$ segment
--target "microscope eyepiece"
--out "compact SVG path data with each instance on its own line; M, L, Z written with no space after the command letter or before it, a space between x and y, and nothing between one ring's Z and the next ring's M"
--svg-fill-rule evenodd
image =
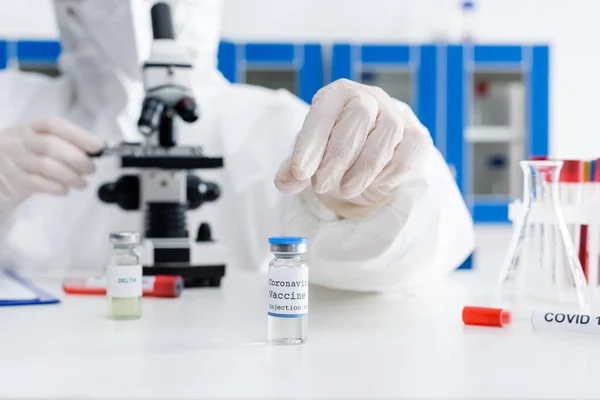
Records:
M143 100L141 113L138 122L138 130L145 136L149 136L158 131L165 106L164 102L157 98L153 97L149 97Z
M155 4L151 9L151 15L153 35L154 39L175 39L170 7L165 3L161 2Z
M195 99L191 97L184 97L175 105L174 109L178 114L184 121L189 123L194 122L199 118L199 110L196 103Z

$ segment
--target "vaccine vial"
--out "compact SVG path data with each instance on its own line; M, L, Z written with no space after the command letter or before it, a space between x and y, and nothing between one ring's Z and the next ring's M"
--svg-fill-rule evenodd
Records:
M301 237L273 237L269 239L270 249L275 256L269 265L268 276L268 339L271 344L288 345L301 344L306 341L307 333L308 303L308 267L302 258L307 248L307 238Z
M108 317L117 320L126 320L139 319L141 315L142 283L142 268L138 246L140 239L139 233L135 232L115 232L110 234L111 252L110 261L107 268L107 287Z

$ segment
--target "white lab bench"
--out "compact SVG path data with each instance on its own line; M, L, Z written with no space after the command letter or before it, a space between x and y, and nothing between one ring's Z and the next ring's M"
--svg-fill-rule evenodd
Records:
M229 273L221 289L186 290L180 299L144 299L142 320L135 321L110 321L105 318L105 297L67 296L61 305L0 308L0 397L103 398L351 398L580 398L600 396L597 377L600 372L600 339L590 336L533 333L527 324L503 328L464 327L460 316L463 305L475 301L493 282L493 274L478 262L478 271L457 272L448 279L416 292L379 295L338 292L311 286L308 339L305 345L284 347L266 344L266 283L264 274ZM38 285L60 294L58 280L38 280Z

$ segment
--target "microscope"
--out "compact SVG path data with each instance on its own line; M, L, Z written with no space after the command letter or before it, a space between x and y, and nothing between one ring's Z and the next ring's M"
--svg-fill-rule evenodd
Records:
M97 193L102 202L116 204L122 209L127 211L142 210L144 215L141 237L141 257L144 275L182 275L185 287L220 286L221 279L225 274L225 253L218 243L213 240L209 223L201 223L195 235L190 235L187 225L187 211L196 209L205 203L217 200L221 193L217 184L203 180L188 171L199 169L214 169L223 167L223 157L205 157L201 147L177 147L176 122L194 123L199 117L198 107L189 87L192 66L184 50L175 40L170 7L165 3L156 3L151 10L153 41L150 59L143 66L143 79L146 92L137 128L146 140L144 144L122 144L116 147L106 148L99 155L114 155L120 157L122 168L134 168L140 172L136 175L125 175L113 182L102 185Z

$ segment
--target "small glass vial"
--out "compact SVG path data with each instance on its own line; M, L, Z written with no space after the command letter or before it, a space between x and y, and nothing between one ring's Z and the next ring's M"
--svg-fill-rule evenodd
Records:
M273 344L288 345L301 344L306 341L307 333L308 303L308 267L302 258L307 248L307 238L301 237L273 237L269 239L270 249L275 256L269 265L268 276L268 341Z
M139 233L135 232L115 232L110 234L110 242L112 247L110 260L107 270L107 286L108 318L118 320L126 320L139 319L141 315L142 283L142 268L138 246L140 239Z

